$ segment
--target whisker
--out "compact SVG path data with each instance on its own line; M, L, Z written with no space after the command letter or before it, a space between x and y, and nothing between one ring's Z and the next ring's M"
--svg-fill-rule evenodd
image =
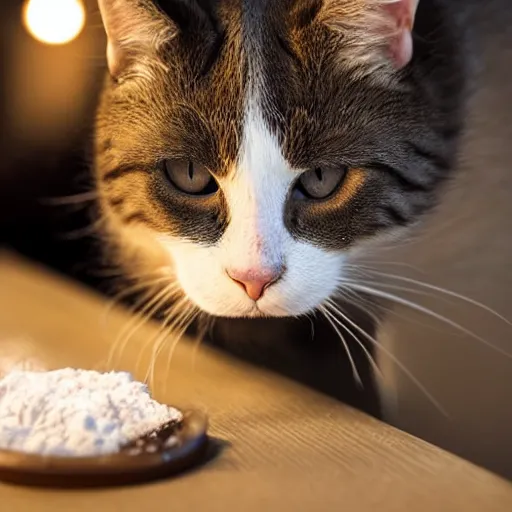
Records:
M144 382L149 383L151 387L154 385L154 369L161 347L164 343L172 330L172 322L174 318L174 315L169 315L164 319L155 336L145 343L141 349L141 354L143 353L148 345L152 345L153 347L149 364L144 378Z
M363 296L356 291L349 288L352 284L373 285L377 283L371 274L375 269L365 266L348 264L347 267L352 270L352 279L343 278L339 280L338 287L345 287L337 290L340 294L342 292L348 295L350 289L353 293L350 302L361 309L369 315L377 325L381 324L383 318L379 318L376 311L370 313L370 310L363 308L355 298L362 303L367 303L370 308L375 308L380 312L386 312L386 314L395 316L403 320L414 323L423 327L427 327L436 330L432 325L421 321L416 318L412 318L399 313L395 308L387 307L381 302L377 305L370 300L364 300ZM356 276L355 274L371 279L371 281L367 281ZM424 295L429 295L425 293Z
M197 308L194 306L189 309L187 314L184 318L181 324L182 326L175 334L175 338L174 342L170 346L170 348L167 359L167 368L166 373L168 377L170 370L175 351L179 342L188 328L198 315L199 313ZM169 379L167 376L165 390L167 393L167 383Z
M180 330L177 332L185 332L197 315L199 314L197 308L189 303L189 307L184 310L176 326ZM172 362L173 356L178 342L182 337L177 337L176 341L173 344L170 349L168 356L167 364L168 372Z
M415 271L419 273L425 274L425 272L419 268L413 265L402 262L398 262L382 260L370 260L362 259L356 264L345 263L345 267L354 268L363 268L372 271L375 269L367 265L379 266L377 265L386 266L392 266L406 268Z
M213 339L214 335L215 320L212 316L211 318L211 322L209 324L208 330L207 332L211 339Z
M139 298L130 311L133 315L128 322L123 328L118 335L118 336L112 345L111 345L107 359L107 366L111 368L114 366L114 357L118 348L121 339L125 329L126 329L136 321L137 315L136 311L141 310L139 309L147 306L147 302L155 295L153 288L148 288L145 292L141 294ZM107 310L104 315L103 321L106 325L107 319L107 315L111 313L113 306L108 305Z
M311 329L311 341L314 341L315 337L315 330L314 315L310 313L306 315L310 323Z
M78 239L86 238L99 233L102 229L102 227L107 220L103 218L100 218L91 222L86 226L65 232L66 233L62 232L58 235L57 235L60 240L69 241L80 240Z
M145 375L144 382L148 383L150 380L154 382L154 367L159 351L159 349L173 329L173 324L168 329L166 324L170 324L174 316L170 315L159 328L156 335L143 344L139 352L135 367L136 372L138 373L139 365L142 360L147 347L153 345L150 361ZM162 301L164 304L176 294L172 292ZM174 304L177 305L184 301L181 299ZM147 322L151 319L151 315L148 316Z
M384 380L384 377L381 371L370 352L361 340L356 336L354 332L349 329L340 319L335 316L336 313L339 313L338 308L331 300L327 300L325 306L331 310L329 313L334 322L340 327L344 329L356 342L360 346L377 376L382 380Z
M338 292L344 300L360 309L364 313L373 321L376 326L380 326L382 319L378 317L377 313L375 310L375 305L368 300L366 300L355 292L355 291L347 287L341 288L345 283L345 280L341 280L338 285ZM361 281L353 281L358 283Z
M448 413L433 395L428 390L412 373L402 362L368 333L354 322L343 312L337 309L337 314L354 329L367 339L371 343L389 357L401 370L425 395L431 402L444 416L449 417Z
M159 284L167 281L170 279L167 277L154 278L156 279L136 283L129 287L125 288L111 298L107 304L103 316L103 324L105 324L107 320L107 317L115 307L121 303L123 299L124 299L135 293L148 288L155 288ZM136 310L140 307L140 300L138 305L136 305L132 308ZM151 292L153 290L146 290L147 292Z
M346 268L350 270L351 277L355 277L356 278L359 276L370 278L373 276L369 273L369 271L368 267L365 267L361 265L356 266L356 265L345 264L345 268ZM343 278L341 279L345 279L347 278Z
M338 293L342 294L347 296L347 302L349 302L360 309L370 317L377 327L382 323L382 318L379 318L376 312L370 310L368 307L375 307L375 304L367 300L365 301L362 296L355 291L348 288L351 283L360 284L365 284L365 281L360 280L356 281L340 281L339 285L341 288L345 284L348 286L338 289ZM405 321L412 322L416 325L441 332L435 327L417 318L412 318L400 313L391 307L387 307L381 303L377 306L379 311L384 312L388 315L392 315ZM353 293L349 295L348 291L352 291ZM365 302L369 306L365 308Z
M416 303L410 301L393 294L358 284L349 284L351 288L367 294L397 303L430 316L454 328L480 342L497 352L509 358L512 358L512 354L496 346L470 330L465 328L456 322L449 319L444 316Z
M476 300L453 291L410 278L393 274L384 273L374 270L368 268L369 271L378 276L393 279L412 284L414 284L423 288L443 294L447 296L455 298L482 309L511 326L512 326L512 322L508 319L490 307Z
M153 347L152 354L149 367L145 377L145 382L149 381L152 386L154 383L154 370L157 359L166 340L176 327L177 319L178 318L176 314L169 314L165 319L158 331L156 338L156 342L154 342ZM178 310L183 306L185 306L187 301L186 297L183 297L173 305L170 309L174 309Z
M364 387L361 377L357 368L349 347L343 335L334 322L331 318L330 312L323 306L320 306L318 309L324 316L338 336L343 345L348 357L352 372L357 385L362 388Z
M44 198L40 201L43 205L56 206L60 206L73 205L92 202L98 198L98 191L89 191L66 196L52 197Z
M367 281L363 280L351 281L346 280L345 283L348 287L352 284L357 284L370 286L383 288L389 290L401 291L426 297L434 298L438 300L442 300L451 304L446 297L440 297L427 291L419 290L408 287L388 284L374 281ZM400 314L393 308L387 308L380 303L379 307L381 310L409 322L414 321L411 318ZM442 332L432 325L415 318L414 323L421 326L434 330L437 332Z
M109 357L110 362L118 349L118 344L120 351L120 357L121 357L130 339L136 331L142 327L162 306L166 301L170 299L169 295L176 293L178 287L176 283L172 283L158 293L145 305L141 311L132 318L122 330L114 343L112 349L112 353Z
M428 291L414 289L410 287L403 286L384 283L379 281L371 280L350 280L346 279L348 280L344 280L340 283L348 286L355 285L359 285L376 286L387 289L392 290L401 291L418 295L439 299L440 298L433 293L429 293ZM445 298L441 297L441 300L446 300Z
M130 324L135 322L146 313L147 308L151 307L162 296L169 292L178 290L176 283L170 283L163 287L157 286L161 283L158 279L154 284L149 286L147 290L143 295L144 297L149 295L150 301L145 304L145 300L136 301L130 309L133 313L131 320L124 328L128 329Z
M204 320L202 327L198 331L196 338L194 342L192 353L191 364L192 372L196 372L197 359L202 342L207 334L213 329L214 324L215 320L214 317L209 317L204 314L200 314L199 316L201 320Z

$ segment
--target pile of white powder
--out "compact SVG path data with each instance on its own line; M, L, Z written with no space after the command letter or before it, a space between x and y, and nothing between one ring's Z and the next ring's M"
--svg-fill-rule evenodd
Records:
M148 433L168 422L182 420L180 411L152 400L146 386L134 380L129 373L121 372L102 373L69 368L47 372L35 372L15 371L0 380L0 448L44 455L69 456L89 456L117 452L121 446L137 437Z

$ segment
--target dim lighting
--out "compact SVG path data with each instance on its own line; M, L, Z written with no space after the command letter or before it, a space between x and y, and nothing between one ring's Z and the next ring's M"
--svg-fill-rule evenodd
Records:
M31 35L37 40L44 43L52 45L59 45L68 43L75 39L81 32L85 23L85 9L82 0L28 0L25 5L23 12L24 22L26 28Z

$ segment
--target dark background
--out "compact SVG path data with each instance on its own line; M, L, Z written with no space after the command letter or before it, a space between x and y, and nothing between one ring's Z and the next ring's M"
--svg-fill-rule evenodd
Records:
M86 28L76 40L66 45L56 46L41 44L28 34L21 22L22 1L9 1L0 3L0 23L2 39L1 121L2 125L0 188L0 240L30 256L48 263L64 271L87 277L87 273L76 264L78 254L92 250L86 228L90 221L90 201L67 201L61 198L90 190L92 185L87 169L88 165L92 123L97 95L104 72L104 55L105 41L96 1L86 1L88 13Z

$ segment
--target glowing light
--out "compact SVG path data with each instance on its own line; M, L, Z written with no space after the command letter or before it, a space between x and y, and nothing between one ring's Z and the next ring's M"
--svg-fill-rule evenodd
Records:
M25 5L23 12L23 17L25 26L29 33L37 40L44 43L52 45L60 45L68 43L75 39L81 32L85 24L86 13L82 0L28 0Z

